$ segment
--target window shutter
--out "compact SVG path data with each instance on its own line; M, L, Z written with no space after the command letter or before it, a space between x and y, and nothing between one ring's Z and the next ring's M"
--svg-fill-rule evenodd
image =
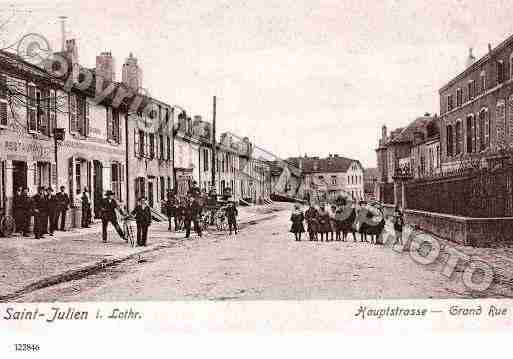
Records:
M487 111L485 114L485 148L489 146L490 142L490 123L488 113Z
M84 123L85 129L84 134L85 136L89 136L90 130L90 103L85 98L85 125Z
M5 126L8 124L7 109L7 102L3 101L1 101L0 104L0 125Z
M112 114L112 110L110 107L106 107L106 116L107 134L107 140L111 140L112 139L113 129Z
M6 76L2 74L0 74L0 98L1 98L5 99L7 96L7 89Z
M166 152L167 158L166 158L169 162L171 159L171 139L168 135L167 138L167 154Z
M136 128L134 128L134 154L137 159L139 156L139 137L138 132Z
M144 143L145 145L144 152L145 158L149 158L149 135L148 133L144 133L145 139Z
M71 94L69 96L69 110L70 130L72 132L76 132L77 130L77 124L76 99L75 95Z
M80 134L84 134L84 128L85 108L84 99L81 97L77 97L77 116L76 114L77 120L77 129Z

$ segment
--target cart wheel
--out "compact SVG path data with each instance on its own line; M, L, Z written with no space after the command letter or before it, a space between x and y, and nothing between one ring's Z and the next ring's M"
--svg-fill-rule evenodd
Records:
M13 233L15 225L15 222L12 216L8 215L4 216L0 219L0 234L5 237L9 236Z

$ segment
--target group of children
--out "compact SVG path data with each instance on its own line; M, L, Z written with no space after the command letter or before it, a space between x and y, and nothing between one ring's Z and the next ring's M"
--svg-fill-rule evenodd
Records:
M292 224L290 230L294 235L296 241L301 241L302 233L306 233L304 222L306 221L307 225L307 229L310 241L334 241L345 241L348 234L352 232L355 242L356 240L355 232L360 232L362 241L366 240L366 236L367 232L372 235L380 235L384 225L384 218L374 226L379 229L376 231L369 230L369 223L358 223L360 222L366 222L358 217L363 216L368 219L374 215L365 207L356 208L352 207L331 205L328 211L325 205L321 204L318 209L311 204L304 214L300 209L300 205L296 204L290 218ZM402 243L402 233L404 224L404 220L402 212L399 207L396 207L392 218L397 242ZM361 215L359 211L363 212Z
M290 232L294 233L296 241L301 241L302 233L306 232L303 222L306 220L309 237L310 241L324 240L329 241L335 240L339 241L343 239L342 234L343 232L345 240L345 234L343 223L347 216L340 207L339 209L334 205L331 206L331 211L328 211L324 205L320 205L318 210L312 204L304 214L300 209L300 205L296 204L290 219L292 223Z

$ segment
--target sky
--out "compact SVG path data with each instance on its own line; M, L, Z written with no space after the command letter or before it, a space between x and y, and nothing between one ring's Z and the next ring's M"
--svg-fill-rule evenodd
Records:
M229 131L251 138L255 144L283 158L300 155L321 156L336 154L360 160L365 167L376 166L375 150L384 124L390 129L403 126L425 113L439 113L438 89L463 70L470 46L478 58L486 53L488 44L496 45L513 33L513 3L509 1L434 0L430 1L376 0L277 0L255 1L232 0L104 1L33 1L5 1L0 12L0 20L7 19L13 8L16 16L0 32L0 40L8 41L29 32L41 34L59 51L61 40L59 15L68 16L66 37L77 39L80 63L94 68L96 55L103 51L111 51L116 60L117 80L121 81L121 67L129 52L133 52L143 70L143 86L155 97L172 105L176 104L210 121L212 117L212 96L217 95L217 132Z

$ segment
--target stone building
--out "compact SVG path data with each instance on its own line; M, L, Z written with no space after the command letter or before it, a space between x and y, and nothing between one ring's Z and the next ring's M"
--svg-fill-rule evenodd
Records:
M290 158L287 160L299 167L304 175L304 198L322 201L331 200L340 195L344 195L349 196L356 200L364 200L363 174L364 170L359 161L334 154L330 154L327 158L311 157L306 156Z
M440 102L441 142L441 160L443 168L451 169L459 166L461 162L467 159L480 160L485 167L493 158L498 156L498 150L513 147L513 35L494 48L489 44L488 52L483 57L476 61L471 60L467 62L467 67L439 90Z
M400 197L398 193L397 180L399 172L407 178L417 178L425 176L429 174L433 174L440 169L440 152L439 129L439 120L437 116L426 113L425 115L417 118L405 127L396 129L389 135L387 135L387 126L382 126L382 135L376 150L378 167L377 183L375 187L375 195L376 199L382 202L390 204L400 204Z
M79 74L93 71L83 68L78 61L78 45L74 39L65 40L65 49L53 56L59 56L73 71L65 72L56 77L54 72L49 73L46 63L36 66L30 65L18 57L7 52L0 53L3 58L0 80L4 89L0 107L3 168L5 206L9 212L13 191L18 187L28 187L32 195L39 186L59 188L64 185L71 198L73 208L69 213L68 225L80 225L80 194L85 187L90 193L93 204L93 211L98 217L97 204L107 189L113 189L118 200L123 203L126 199L125 174L125 145L124 126L120 112L107 101L95 101L96 90L96 81L91 81L87 87L79 86ZM63 141L59 141L55 150L53 137L55 128L63 129L65 137Z

